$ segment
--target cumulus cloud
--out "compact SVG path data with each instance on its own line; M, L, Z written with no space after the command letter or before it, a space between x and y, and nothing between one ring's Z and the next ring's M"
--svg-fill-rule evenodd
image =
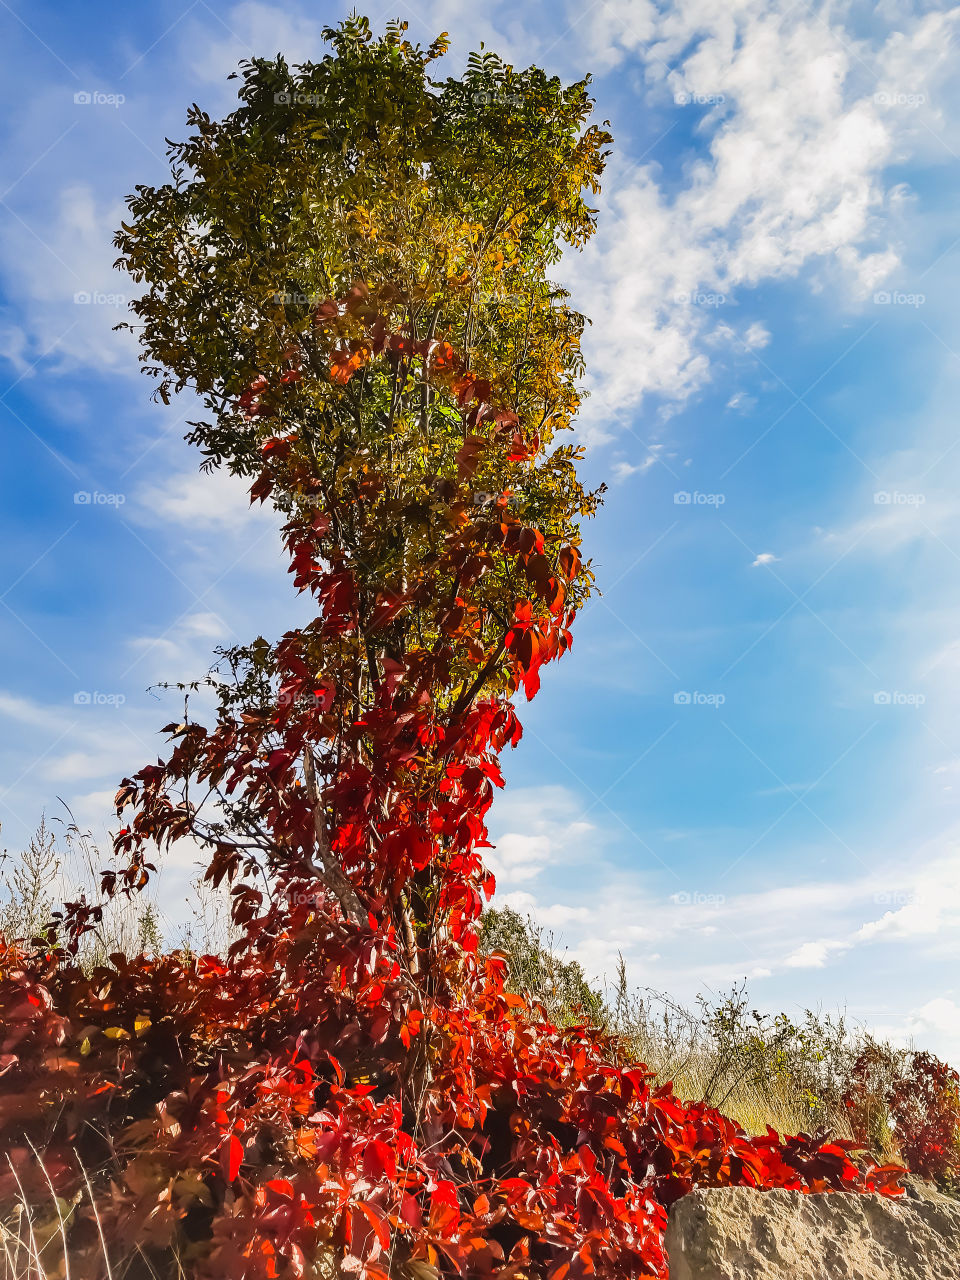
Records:
M582 806L574 794L561 785L535 788L520 788L506 794L500 799L494 812L491 838L495 847L488 852L487 860L497 879L498 892L507 895L517 885L533 880L550 867L555 867L583 854L589 843L596 843L599 837L594 825L582 816Z
M948 997L937 997L927 1002L908 1017L907 1025L911 1034L921 1040L925 1040L931 1032L939 1033L956 1041L960 1039L960 1004Z
M750 287L812 269L816 288L831 276L854 303L867 295L898 263L884 223L888 191L884 172L921 125L914 113L889 109L890 85L915 86L942 72L942 46L955 32L959 11L902 18L897 29L870 43L853 37L826 7L744 1L720 7L684 0L662 11L632 0L614 0L594 10L584 28L590 52L609 67L634 58L641 61L653 104L700 114L698 133L707 147L690 158L680 181L668 184L652 162L615 161L607 185L603 233L569 269L579 302L595 322L586 344L595 397L586 410L587 429L595 438L611 435L610 418L628 412L651 394L682 402L706 383L715 360L761 349L771 336L757 320L731 320L733 303L748 308Z
M837 991L842 982L846 993L879 964L875 948L899 948L916 964L919 948L935 962L960 927L960 858L946 835L912 849L908 857L870 867L858 875L802 881L784 872L771 887L729 889L717 873L686 883L678 870L672 885L669 871L640 870L624 852L606 817L592 820L587 838L577 834L577 826L592 819L572 790L556 787L515 793L507 820L510 836L495 905L511 905L557 936L593 979L603 982L614 974L621 955L632 979L689 1000L701 989L723 990L742 978L777 983L776 991L801 989L806 1000L819 972L833 971L822 990ZM910 1002L898 994L892 1012L898 1018L889 1034L909 1035ZM960 1039L942 1032L936 1042L954 1052ZM930 1000L953 997L954 992L931 983ZM623 835L623 843L636 854L639 840ZM813 862L814 853L797 853L797 862ZM855 1000L848 1011L861 1017Z
M806 942L784 959L785 966L791 968L823 968L832 954L846 950L848 945L838 941L821 940Z

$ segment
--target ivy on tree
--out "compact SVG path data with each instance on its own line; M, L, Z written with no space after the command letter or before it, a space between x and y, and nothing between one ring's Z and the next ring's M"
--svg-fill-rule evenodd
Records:
M682 1104L589 1022L556 1029L538 1005L509 988L503 954L478 955L478 917L495 884L483 861L486 812L502 779L498 756L522 734L512 699L538 693L542 666L563 654L594 578L580 551L581 525L600 501L577 481L578 450L563 437L578 407L583 319L549 278L562 250L587 241L610 135L590 122L589 88L474 54L460 80L431 78L446 37L420 50L395 22L377 39L357 16L326 33L332 54L302 68L259 59L242 66L238 109L219 123L193 107L189 141L171 145L170 183L138 189L117 239L121 265L145 290L132 310L161 399L192 388L207 410L189 433L208 467L226 467L282 513L293 583L314 605L306 626L224 652L215 721L169 724L169 754L125 779L116 798L123 825L103 890L133 893L150 879L153 853L189 836L207 851L207 880L229 885L238 935L227 956L117 956L90 971L72 957L102 905L69 903L59 924L72 944L36 953L0 946L0 1134L11 1172L0 1169L0 1208L50 1197L79 1206L61 1236L73 1276L105 1275L104 1254L136 1241L136 1264L216 1280L355 1275L371 1280L663 1278L665 1205L697 1184L895 1191L899 1170L852 1163L849 1145L818 1135L752 1138L705 1104Z

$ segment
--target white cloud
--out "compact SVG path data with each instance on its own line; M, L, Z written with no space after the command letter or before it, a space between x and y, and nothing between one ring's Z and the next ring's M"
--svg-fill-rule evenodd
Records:
M881 472L882 478L872 478L859 495L861 512L847 524L824 533L823 540L831 552L857 549L861 553L884 556L917 543L939 543L958 523L957 507L947 496L932 492L931 478L922 476L912 479L903 475L896 481L888 480Z
M499 798L494 815L491 839L495 846L487 855L487 860L497 879L498 893L504 894L504 900L519 901L515 895L510 899L510 892L516 884L534 880L546 869L583 855L588 842L596 839L595 827L581 816L581 807L576 797L563 786L548 786L539 788L520 788Z
M143 486L135 495L139 514L143 519L180 524L192 529L222 528L227 530L248 532L256 528L279 523L270 508L257 503L251 505L249 493L250 481L234 476L221 468L209 474L194 470L176 472L157 482Z
M911 1033L922 1046L925 1038L933 1031L956 1041L960 1041L960 1005L955 1001L947 997L936 997L927 1002L908 1017L907 1024Z
M546 835L533 835L514 832L507 832L497 840L496 848L489 854L489 863L499 881L514 883L536 877L547 864L550 856L551 844Z
M112 235L124 213L121 190L110 201L99 200L89 182L80 179L67 182L21 216L8 216L0 248L0 269L5 277L7 295L16 299L17 326L7 325L3 353L20 376L31 376L34 365L43 360L45 372L60 372L81 365L97 368L116 368L131 375L138 372L136 346L129 334L114 332L114 326L127 319L126 300L132 293L130 283L113 269Z
M641 462L634 464L623 460L615 461L611 467L611 473L615 481L622 481L635 474L644 474L652 468L658 461L662 446L658 445L653 445L647 455Z
M806 942L784 959L785 966L791 968L824 968L830 956L847 949L846 944L838 941L821 940Z
M726 404L726 408L746 413L755 407L757 403L756 398L742 391L738 391L732 395Z
M907 1036L911 1005L908 989L889 996L882 1012L864 1003L878 965L890 965L889 956L878 957L874 948L897 948L909 966L934 964L938 973L949 971L954 938L960 928L960 854L952 836L942 836L886 859L854 876L798 882L784 872L769 888L726 891L722 874L672 888L668 874L641 871L617 843L607 821L595 823L587 840L562 836L568 820L586 821L576 796L562 787L516 796L508 824L522 878L501 885L495 905L509 904L555 934L593 980L609 981L622 954L631 978L690 1002L699 990L724 991L741 978L764 982L764 1000L777 1008L818 997L845 1003L849 1014L887 1032L883 1019L893 1013L896 1035ZM932 1033L926 1042L934 1051L957 1054L960 1037ZM535 837L558 817L548 855L542 841L518 839L525 834ZM784 865L814 864L816 851L800 851ZM953 996L941 983L930 982L929 999ZM637 848L625 835L626 848Z
M765 566L779 561L780 558L769 552L764 552L757 555L753 562L751 567Z
M908 110L893 111L875 98L876 86L863 68L873 65L883 80L913 86L943 75L942 50L956 30L959 11L900 20L887 37L866 44L844 30L834 11L778 1L760 4L747 0L720 7L684 0L660 12L631 0L613 0L594 11L586 26L590 52L612 66L628 56L642 59L653 103L668 107L677 98L688 103L673 110L700 113L710 153L690 161L678 191L672 192L653 163L615 162L609 170L600 234L569 267L579 305L595 320L585 345L595 393L584 414L588 435L609 438L611 418L626 413L651 393L681 402L707 382L714 354L759 351L771 336L755 319L742 324L728 319L733 304L747 305L749 287L813 269L815 288L831 277L853 303L866 296L898 263L884 224L886 200L885 170L917 136L920 120Z
M138 679L162 680L169 677L171 672L194 675L208 671L214 656L213 651L216 644L237 639L224 619L213 611L200 610L178 619L165 632L154 635L142 635L131 638L128 643L135 656L128 665L128 673L136 670ZM204 703L205 695L201 692L194 695L194 703Z
M944 923L946 903L928 900L909 903L894 911L885 912L879 919L866 923L859 928L854 936L855 941L871 941L877 939L905 939L925 935L933 935L939 932Z
M236 71L241 60L253 57L272 57L279 51L292 64L318 59L329 51L322 39L322 30L326 23L292 13L286 7L250 0L245 0L220 15L215 29L221 38L211 39L210 25L202 20L193 25L194 38L187 37L183 45L191 51L191 71L193 76L220 89L231 101L235 100L235 85L225 83L228 76Z
M592 911L586 907L577 907L558 904L548 907L539 905L533 895L527 892L516 890L498 899L497 905L509 907L522 915L535 918L537 924L544 929L549 930L560 929L573 923L588 924L593 917Z
M743 342L745 347L750 350L759 350L768 345L771 337L770 333L762 323L754 322L748 326L743 336Z

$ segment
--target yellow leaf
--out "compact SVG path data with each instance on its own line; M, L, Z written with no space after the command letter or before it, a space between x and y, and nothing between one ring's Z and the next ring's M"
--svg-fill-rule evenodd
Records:
M110 1027L105 1029L104 1033L108 1038L117 1040L129 1038L129 1032L125 1029L121 1027Z

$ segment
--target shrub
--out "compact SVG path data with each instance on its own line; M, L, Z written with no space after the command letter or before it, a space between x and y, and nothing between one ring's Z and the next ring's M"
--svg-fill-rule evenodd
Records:
M960 1074L929 1052L911 1052L907 1072L891 1091L890 1106L900 1151L909 1168L922 1176L947 1185L956 1185L960 1172Z
M542 932L512 908L487 909L481 918L478 937L478 948L485 956L497 952L505 956L508 963L506 983L507 989L524 995L543 1007L551 1021L560 1027L584 1021L603 1026L609 1017L602 994L590 986L579 963L561 959L555 955L549 940L545 941Z
M948 1188L955 1188L960 1180L960 1074L929 1052L896 1050L869 1039L854 1062L847 1101L855 1136L877 1148L885 1135L889 1146L891 1136L909 1170Z

